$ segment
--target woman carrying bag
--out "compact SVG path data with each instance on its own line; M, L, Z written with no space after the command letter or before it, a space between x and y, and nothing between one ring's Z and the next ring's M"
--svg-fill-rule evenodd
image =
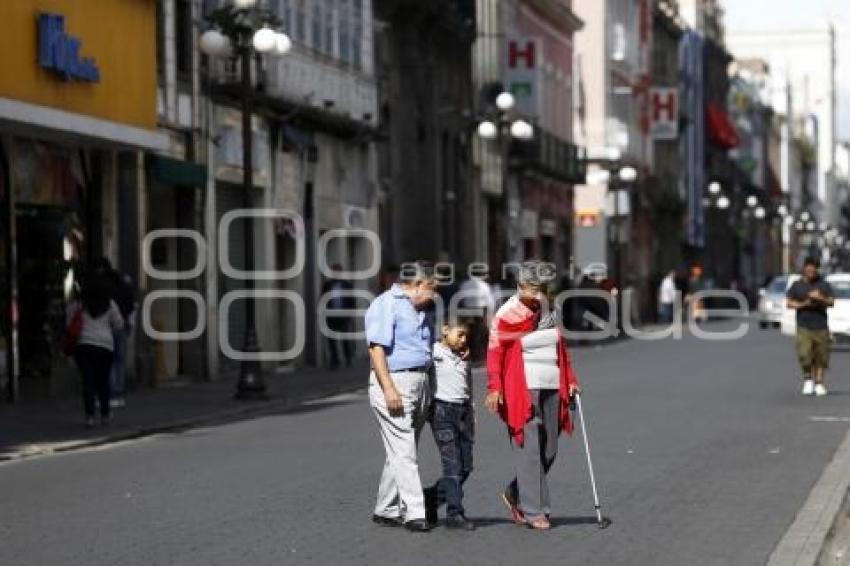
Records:
M66 354L73 355L82 377L82 392L86 427L95 426L95 397L98 400L102 425L110 421L110 373L112 368L114 343L113 333L122 329L124 322L119 308L110 297L110 289L106 280L100 275L92 275L85 283L81 291L81 300L71 316L65 343Z

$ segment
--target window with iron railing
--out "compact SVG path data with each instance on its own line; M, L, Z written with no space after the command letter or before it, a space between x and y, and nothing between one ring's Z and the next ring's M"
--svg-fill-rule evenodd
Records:
M365 48L365 27L368 23L364 8L364 0L277 0L273 6L283 23L283 28L294 42L322 54L359 69L364 67L363 55Z

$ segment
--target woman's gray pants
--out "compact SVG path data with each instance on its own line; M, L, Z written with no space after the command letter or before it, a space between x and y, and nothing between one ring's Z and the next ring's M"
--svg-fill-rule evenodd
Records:
M519 508L528 520L534 520L550 513L550 502L547 475L556 458L558 446L560 398L558 390L533 390L529 391L532 400L534 415L524 428L524 444L520 446L512 440L516 476L507 489L512 499L518 503Z

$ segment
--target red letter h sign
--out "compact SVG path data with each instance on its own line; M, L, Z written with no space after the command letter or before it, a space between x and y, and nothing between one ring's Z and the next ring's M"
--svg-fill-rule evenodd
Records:
M525 66L529 69L535 68L535 43L532 41L527 41L524 50L520 50L516 40L509 42L509 68L516 68L518 65L518 60L521 59L525 61Z

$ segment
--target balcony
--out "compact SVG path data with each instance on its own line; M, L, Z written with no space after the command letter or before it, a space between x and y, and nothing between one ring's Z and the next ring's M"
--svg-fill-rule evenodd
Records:
M535 129L535 136L532 140L525 142L513 142L511 149L511 166L536 171L563 182L575 184L584 184L586 176L586 166L584 153L579 147L572 143L561 139L549 132L539 127Z

